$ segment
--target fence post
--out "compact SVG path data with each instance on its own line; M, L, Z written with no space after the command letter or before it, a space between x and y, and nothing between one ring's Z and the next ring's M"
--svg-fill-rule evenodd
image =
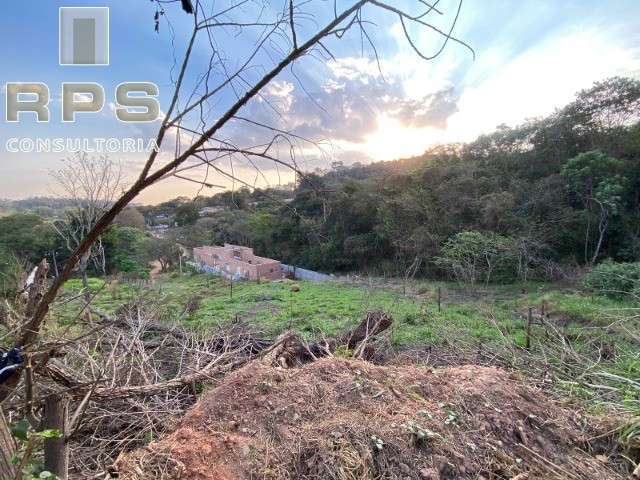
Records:
M56 395L51 395L45 400L44 421L44 429L49 430L54 429L59 431L62 436L55 438L46 438L44 441L44 463L45 469L55 475L61 480L66 480L68 477L68 462L69 458L68 445L66 437L67 409L67 403L62 396Z
M439 286L437 291L438 297L437 296L438 306L438 312L441 312L441 287Z
M530 349L531 347L531 328L533 320L533 311L532 307L529 307L528 312L527 322L526 329L526 334L525 345L526 349Z

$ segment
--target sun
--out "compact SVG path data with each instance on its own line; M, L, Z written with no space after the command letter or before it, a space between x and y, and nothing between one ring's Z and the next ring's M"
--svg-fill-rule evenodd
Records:
M400 121L384 113L377 116L377 129L366 136L363 143L356 147L369 157L376 160L390 160L414 156L422 154L428 147L445 141L445 131L429 127L419 128L404 124Z

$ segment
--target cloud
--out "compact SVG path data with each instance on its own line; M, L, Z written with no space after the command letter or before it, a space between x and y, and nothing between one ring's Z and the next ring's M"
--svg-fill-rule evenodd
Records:
M303 137L315 140L362 142L378 128L378 119L382 115L395 119L405 125L415 127L446 128L448 118L457 111L457 96L454 89L450 87L415 98L407 95L400 77L381 74L376 63L365 59L343 58L327 63L324 78L320 83L307 82L275 81L264 90L261 101L255 102L249 107L250 115L253 120L288 130ZM266 140L270 132L258 130L245 124L233 133L232 137L259 143Z
M629 75L640 70L640 49L627 46L623 38L599 28L592 28L563 32L551 36L544 41L514 56L494 70L485 80L468 85L461 93L458 112L450 118L450 129L460 140L470 140L479 134L493 130L499 124L517 125L528 118L547 115L571 101L577 91L589 87L596 81L616 75Z
M455 94L454 89L451 87L426 96L419 100L395 98L389 105L388 112L392 118L399 120L405 125L413 127L431 127L439 129L446 129L448 120L452 115L458 111L458 98Z

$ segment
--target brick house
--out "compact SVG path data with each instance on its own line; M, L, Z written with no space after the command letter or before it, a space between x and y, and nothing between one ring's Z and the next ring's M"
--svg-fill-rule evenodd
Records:
M197 247L193 249L193 254L194 260L202 265L213 269L228 278L254 280L275 280L283 278L283 273L281 265L279 261L254 255L252 248L227 244L223 246L207 246Z

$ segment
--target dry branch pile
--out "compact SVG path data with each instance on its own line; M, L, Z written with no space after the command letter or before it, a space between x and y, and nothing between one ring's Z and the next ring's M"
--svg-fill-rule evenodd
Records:
M239 325L229 328L214 328L205 336L160 323L161 310L148 302L137 301L123 306L113 318L94 310L96 322L83 327L84 332L69 342L59 341L42 346L40 351L24 352L30 366L25 377L25 388L15 389L2 406L12 419L29 418L33 430L43 429L47 400L55 396L68 406L68 416L64 433L70 452L70 478L89 478L107 470L120 453L142 446L171 430L176 422L195 401L203 383L242 365L272 343L249 336Z
M58 384L63 384L76 404L86 397L88 403L81 410L82 418L71 438L71 466L76 475L86 476L107 470L119 454L133 450L171 431L185 412L195 401L202 382L214 379L242 365L259 352L266 351L264 358L277 364L300 364L328 355L339 345L349 345L357 352L371 351L370 340L391 325L392 319L380 311L370 311L356 328L337 340L308 344L292 333L285 334L274 342L254 337L238 326L213 331L203 338L181 329L169 327L157 321L157 312L146 304L135 302L123 306L115 318L96 312L105 327L77 342L74 351L66 354L63 359L49 362L44 372Z
M90 396L83 420L71 441L71 463L76 473L92 473L105 470L119 454L145 444L172 429L175 423L194 402L202 383L243 364L251 357L252 345L239 331L228 330L224 332L215 329L206 338L180 329L170 328L154 321L153 311L136 304L130 306L106 328L79 343L75 352L65 355L63 369L74 372L73 381L68 387L77 401L83 393Z

